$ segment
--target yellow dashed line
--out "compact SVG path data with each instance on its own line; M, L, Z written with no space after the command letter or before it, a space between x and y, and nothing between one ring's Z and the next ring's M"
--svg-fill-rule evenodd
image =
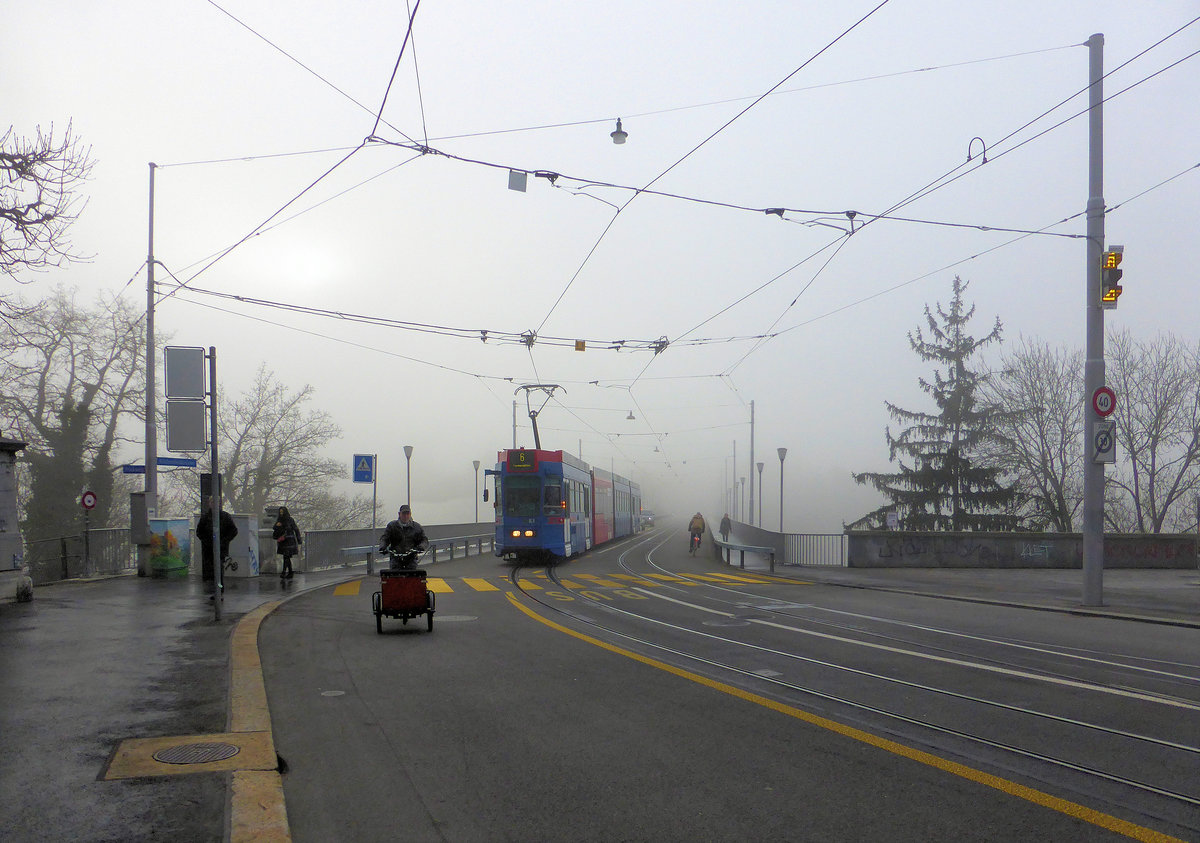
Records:
M462 578L464 583L476 591L484 592L491 591L498 591L501 589L482 578Z
M426 586L429 591L437 593L453 593L453 588L442 578L429 577L426 581Z
M518 580L518 586L526 590L543 590L541 586L527 579L522 578Z
M770 580L763 579L745 575L739 575L720 573L712 575L732 582L745 583L768 584L773 584Z
M659 580L687 586L698 586L699 584L687 578L677 576L661 574L647 574L646 576Z
M336 596L355 596L359 594L364 580L360 579L348 582L337 585L332 592Z
M1122 835L1147 843L1184 843L1179 839L1026 786L902 744L806 711L700 675L622 648L568 628L538 614L521 603L514 594L508 592L507 597L514 606L531 618L553 629L601 648L694 682L753 703L888 752L983 785Z

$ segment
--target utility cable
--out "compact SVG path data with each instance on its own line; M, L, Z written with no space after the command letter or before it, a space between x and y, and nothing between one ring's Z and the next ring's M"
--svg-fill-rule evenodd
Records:
M425 111L424 107L422 87L420 82L419 67L417 57L417 49L414 36L412 40L412 47L413 67L418 99L419 109L421 117L423 137L425 145L428 146L429 142ZM413 13L408 0L406 0L406 9L408 9L411 17Z

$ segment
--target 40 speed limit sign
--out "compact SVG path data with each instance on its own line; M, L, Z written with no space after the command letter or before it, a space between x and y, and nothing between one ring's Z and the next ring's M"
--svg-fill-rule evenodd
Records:
M1113 390L1106 386L1101 386L1094 391L1092 398L1092 406L1096 413L1102 418L1106 418L1115 410L1115 394Z

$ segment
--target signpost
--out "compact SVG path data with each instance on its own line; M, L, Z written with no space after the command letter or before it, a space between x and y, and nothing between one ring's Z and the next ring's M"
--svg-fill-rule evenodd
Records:
M80 504L84 511L84 524L83 535L84 541L83 568L84 576L90 576L90 512L96 505L97 501L97 497L94 492L87 490L81 495Z
M377 455L354 454L352 464L353 482L360 483L371 482L373 487L372 498L372 530L376 530L377 492L377 476L376 472L377 460ZM373 554L368 553L368 575L373 575Z

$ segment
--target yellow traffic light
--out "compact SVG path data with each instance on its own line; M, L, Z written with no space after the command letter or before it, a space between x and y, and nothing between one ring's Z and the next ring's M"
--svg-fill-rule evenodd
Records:
M1114 286L1103 289L1102 301L1107 302L1116 303L1123 291L1123 287L1119 285L1114 285Z
M1123 251L1110 250L1103 253L1102 267L1105 269L1116 269L1120 264L1123 257Z

